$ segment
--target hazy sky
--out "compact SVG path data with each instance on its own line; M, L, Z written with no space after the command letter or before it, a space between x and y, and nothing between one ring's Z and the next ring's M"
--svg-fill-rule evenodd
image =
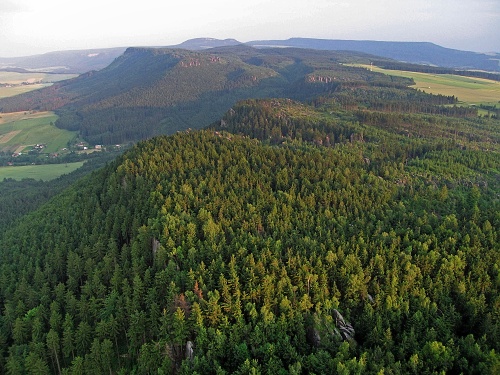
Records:
M286 39L292 37L307 37L331 39L381 40L398 41L429 41L445 47L482 52L500 52L500 0L275 0L270 1L256 0L184 0L172 2L164 0L0 0L0 57L22 56L60 50L143 45L172 45L195 37L234 38L243 42L262 39Z

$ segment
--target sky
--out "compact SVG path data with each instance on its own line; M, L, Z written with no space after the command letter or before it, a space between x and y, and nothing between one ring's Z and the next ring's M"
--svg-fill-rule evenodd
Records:
M172 2L164 0L0 0L0 57L27 56L53 51L134 46L164 46L177 44L191 38L206 37L222 39L233 38L242 42L267 39L287 39L293 37L334 39L432 42L444 47L477 52L500 52L500 0L274 0L270 1L256 0L184 0Z

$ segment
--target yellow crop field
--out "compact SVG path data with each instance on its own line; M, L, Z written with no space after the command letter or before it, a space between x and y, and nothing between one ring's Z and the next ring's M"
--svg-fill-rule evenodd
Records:
M21 73L0 71L0 98L3 98L13 96L38 89L49 86L56 82L63 80L72 78L78 76L75 74L54 74L37 72Z
M388 75L412 78L415 82L414 88L429 93L450 96L454 95L461 102L468 104L493 104L500 105L500 82L486 79L447 74L435 74L405 71L383 69L375 66L371 67L367 65L358 65L374 71L383 73Z

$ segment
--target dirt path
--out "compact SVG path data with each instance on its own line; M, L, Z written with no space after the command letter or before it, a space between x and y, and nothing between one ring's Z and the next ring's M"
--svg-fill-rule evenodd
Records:
M29 146L30 145L21 145L19 146L18 146L16 150L15 149L14 153L21 153L25 148Z
M6 143L16 136L18 134L22 131L20 130L16 130L2 135L0 135L0 144Z

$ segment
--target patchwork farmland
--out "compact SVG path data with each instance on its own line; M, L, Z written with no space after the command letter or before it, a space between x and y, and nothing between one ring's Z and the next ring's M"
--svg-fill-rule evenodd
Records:
M0 114L0 152L20 153L27 152L37 145L43 145L43 152L48 154L58 152L67 147L68 143L76 137L77 133L71 131L58 129L54 124L58 116L51 112L18 112L14 113Z

